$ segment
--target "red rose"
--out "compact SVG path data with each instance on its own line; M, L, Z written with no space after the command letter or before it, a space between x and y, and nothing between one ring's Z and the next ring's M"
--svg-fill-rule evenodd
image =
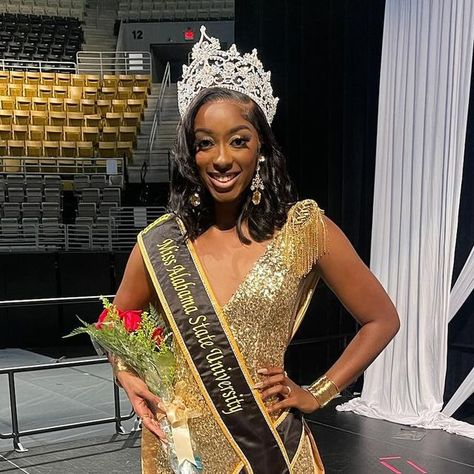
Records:
M156 327L152 335L152 339L156 342L157 345L160 345L163 340L164 333L164 329L160 327Z
M97 329L101 329L103 325L103 323L106 319L108 315L108 310L106 307L101 313L96 324L95 325Z
M141 316L142 310L128 310L126 311L119 311L119 315L123 322L125 327L128 332L132 332L137 330L141 322Z

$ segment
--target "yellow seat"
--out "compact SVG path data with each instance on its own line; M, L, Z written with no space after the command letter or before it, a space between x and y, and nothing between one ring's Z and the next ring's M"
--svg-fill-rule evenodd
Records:
M92 114L94 115L86 115L84 116L85 124L87 127L98 127L100 128L102 124L102 119L100 115L96 115Z
M93 158L94 156L94 151L93 144L92 142L84 141L78 141L77 144L77 153L78 157L85 158Z
M45 157L58 157L59 155L59 141L43 141L43 152Z
M97 113L98 113L103 117L105 117L106 113L112 111L112 100L106 99L98 99L96 103L97 103Z
M46 140L49 141L58 141L58 142L63 139L63 127L61 126L45 126L45 130Z
M42 84L38 86L38 93L39 97L46 98L54 97L53 96L53 86L52 86L48 84Z
M35 125L43 125L43 126L48 124L48 113L47 111L39 110L32 110L30 113L30 119L32 124Z
M95 100L97 99L98 93L98 89L95 87L84 87L82 96L84 99Z
M31 104L32 100L31 97L28 97L18 96L15 101L16 103L15 108L18 110L30 110L31 108Z
M67 126L63 127L63 132L64 140L67 141L80 141L82 133L81 132L81 127L73 126Z
M10 84L21 85L25 82L25 73L22 71L11 71L10 74L10 78L9 82Z
M8 96L8 84L0 83L0 96Z
M116 147L116 143L114 142L99 142L98 151L99 149L99 157L104 158L113 158L117 157Z
M86 86L89 87L93 87L97 90L100 86L100 76L98 75L89 74L87 75L86 76Z
M103 87L102 86L100 93L100 98L103 100L111 100L115 99L116 95L116 91L117 92L115 88Z
M11 125L13 122L13 111L0 109L0 124L5 125Z
M10 125L4 125L0 124L0 140L4 141L7 140L12 139L12 126Z
M71 78L70 74L64 73L57 73L56 76L56 84L60 86L67 86L71 85Z
M95 100L87 99L81 99L80 104L80 110L86 115L90 115L95 114L96 111Z
M76 157L77 155L77 151L76 142L72 141L61 141L60 144L60 156L63 157Z
M52 97L54 98L48 98L48 107L49 111L59 112L63 112L64 110L64 99L62 98L56 98Z
M8 152L9 156L25 156L25 150L24 141L22 140L8 140L7 144L8 146Z
M112 88L116 89L118 86L118 81L119 79L117 75L103 75L102 82L103 87Z
M116 142L118 138L118 127L106 127L108 126L102 128L102 141L107 142Z
M140 113L138 112L124 112L122 122L124 126L131 126L136 127L138 131L139 130L140 120Z
M29 125L28 128L28 135L30 140L43 140L45 131L44 130L44 126L40 125Z
M8 86L8 95L12 97L16 97L24 95L23 94L23 84L11 83L9 83Z
M122 99L115 99L113 100L112 101L112 108L114 113L119 113L123 114L127 108L127 101Z
M54 86L56 83L56 77L55 73L42 72L40 78L41 84L52 86Z
M0 97L1 109L6 110L14 110L15 108L15 97L6 96L2 96Z
M10 81L10 75L9 71L0 71L0 84L8 84Z
M50 125L57 126L65 126L66 122L67 116L65 112L50 112L49 115L49 119Z
M33 72L26 72L25 75L25 83L28 84L32 85L36 85L40 84L40 74L39 72L35 72L31 71Z
M70 126L82 126L84 123L84 116L83 112L68 112L67 115L67 124Z
M132 98L132 91L133 91L132 87L125 87L119 86L117 89L117 91L116 98L119 99L125 100L131 98Z
M119 86L124 87L133 87L134 80L134 76L132 75L121 74L120 76L119 74Z
M14 113L14 123L18 125L29 125L30 111L26 110L15 110Z
M82 127L82 140L86 142L98 143L99 141L99 128L97 127L92 127L86 126L88 127Z
M151 83L151 76L149 75L135 75L134 80L134 85L140 87L145 87L150 93Z
M137 99L143 99L146 106L147 102L147 89L146 87L136 86L132 88L132 98Z
M12 132L13 140L23 140L23 141L28 139L28 125L18 125L14 124L13 126L12 124Z
M106 126L109 127L118 127L121 125L122 119L122 114L120 113L114 113L110 112L106 114Z
M83 87L77 86L70 86L68 89L69 98L74 99L80 100L82 98L83 92Z
M43 155L43 146L42 141L31 140L27 140L25 143L26 151L26 155L29 157L42 157Z
M133 146L132 142L128 141L119 141L118 143L117 141L116 149L118 157L123 157L128 164L132 159L133 153L132 151L133 147Z
M32 110L37 111L47 111L48 107L48 103L47 98L37 97L33 97L32 100Z
M23 87L23 94L24 96L34 98L32 97L37 97L38 93L38 85L36 84L24 84Z
M143 114L144 106L144 100L142 99L128 99L127 101L128 111L131 112L138 112L142 115Z
M66 86L54 86L53 89L53 96L56 98L61 98L63 99L68 98L69 94L69 88Z
M81 102L79 99L75 99L67 98L69 99L65 99L65 110L68 112L79 112L81 108Z
M74 86L78 86L82 87L85 86L85 75L83 74L71 74L71 85Z
M125 142L131 142L135 145L137 131L136 127L122 126L119 129L119 140Z

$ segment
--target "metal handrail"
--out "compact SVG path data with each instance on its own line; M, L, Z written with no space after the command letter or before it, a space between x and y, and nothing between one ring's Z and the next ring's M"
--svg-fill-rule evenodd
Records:
M170 65L167 61L161 84L160 92L154 114L153 123L151 129L149 141L149 155L152 153L157 130L158 126L160 122L160 116L162 111L164 98L166 92L166 88L170 86L171 82ZM150 162L150 155L148 161Z
M133 410L126 416L121 416L119 392L117 385L113 383L114 397L114 417L102 418L73 423L69 423L28 430L20 430L18 419L18 409L16 399L15 374L19 373L43 370L49 370L68 367L75 367L87 365L95 365L109 362L105 357L75 361L59 362L6 368L0 369L0 375L8 375L11 421L12 429L11 433L0 433L0 439L12 439L14 450L18 452L25 452L28 450L20 443L20 437L75 428L91 426L115 422L116 433L124 435L127 433L120 422L130 419L136 415Z
M75 62L63 61L20 60L6 59L1 58L0 61L0 70L20 70L44 72L58 72L65 71L75 73L77 72L77 65Z
M152 67L151 53L148 51L79 51L76 53L77 73L98 74L102 76L105 74L137 74L150 75Z

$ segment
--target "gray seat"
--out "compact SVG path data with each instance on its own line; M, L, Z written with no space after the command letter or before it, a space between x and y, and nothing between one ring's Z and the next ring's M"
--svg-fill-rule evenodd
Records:
M41 216L41 204L37 202L33 202L35 203L22 203L22 217L25 218L38 218L38 220Z
M22 203L25 199L24 188L22 187L10 187L9 185L8 190L8 201L11 203Z
M62 184L61 177L58 175L45 175L43 179L44 187L47 188L56 188L60 190L62 189Z
M82 174L75 174L73 178L73 189L75 194L81 193L82 191L90 186L90 180L88 175Z
M57 218L59 222L60 216L60 207L58 203L52 202L43 202L41 206L42 207L42 211L43 221L46 216L46 218L50 217Z
M78 208L77 217L90 217L94 220L97 214L96 204L92 202L82 203L81 201L78 205Z
M27 186L26 191L26 201L29 202L38 203L42 202L43 198L42 188L28 188Z
M33 188L42 190L43 186L43 180L42 176L38 175L26 175L25 178L25 186L27 191L29 188Z
M60 189L52 187L46 187L44 190L44 201L47 202L51 202L60 204L61 200L61 193Z
M20 204L18 203L5 202L3 206L3 214L4 218L14 218L18 220L20 217Z
M6 181L7 185L7 188L14 187L19 188L19 187L23 188L24 186L24 175L22 174L15 174L11 175L7 175Z
M98 203L100 200L100 189L91 187L89 188L83 189L81 195L81 202L91 202Z
M112 186L116 186L122 188L123 186L123 176L121 175L110 175L109 178L109 185Z
M0 225L1 233L2 237L7 237L11 238L12 237L19 236L20 232L20 230L17 219L11 218L2 218L0 221Z
M91 175L90 180L90 187L93 188L104 189L107 185L107 179L106 175Z
M116 202L120 207L121 201L121 192L120 188L116 187L109 187L103 189L102 198L103 201L110 202Z

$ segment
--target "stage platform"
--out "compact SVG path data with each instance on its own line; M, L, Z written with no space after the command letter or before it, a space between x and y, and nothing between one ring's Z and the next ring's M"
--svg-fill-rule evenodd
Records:
M398 473L461 474L474 473L474 440L440 431L422 430L337 411L333 407L345 400L340 398L307 418L316 440L328 474L344 473L359 474ZM134 424L132 419L124 423L127 435L115 435L113 424L55 432L20 438L28 453L13 452L11 440L0 440L0 473L62 474L131 474L140 472L140 433L129 433ZM29 429L56 424L113 416L113 389L110 366L100 365L21 374L16 375L20 429ZM52 358L22 350L0 350L0 367L5 367L50 362ZM0 433L11 432L7 377L0 376ZM123 414L127 414L131 407L121 390L121 407Z

